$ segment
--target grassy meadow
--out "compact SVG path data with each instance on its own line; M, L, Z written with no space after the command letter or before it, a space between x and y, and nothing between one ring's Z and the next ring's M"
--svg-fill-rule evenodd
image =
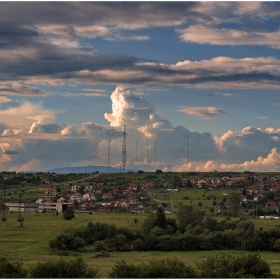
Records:
M85 226L89 221L98 222L114 223L118 226L122 225L132 228L140 225L148 214L121 214L113 213L107 214L99 213L95 213L91 215L84 213L75 213L75 219L68 221L63 219L61 214L57 217L51 213L21 213L24 218L23 227L17 221L18 213L7 213L7 222L0 222L0 255L5 256L11 260L18 260L23 262L26 269L38 261L42 262L51 259L61 257L56 255L52 255L48 247L49 241L65 230L69 228ZM154 258L178 258L189 263L199 262L204 258L211 254L231 253L232 255L241 254L241 251L206 251L184 252L162 252L153 251L149 252L112 252L109 257L96 258L96 252L85 252L76 254L83 257L87 262L91 266L99 269L102 278L107 278L107 274L117 261L124 260L128 262L138 263L148 261ZM263 259L267 261L271 266L273 273L280 273L280 262L279 253L265 252L260 252ZM255 223L257 227L261 226L265 229L280 224L278 220L268 220L252 219ZM138 224L134 223L134 218L138 218Z
M18 260L24 263L24 267L29 268L32 264L60 257L51 253L49 249L49 241L68 229L86 226L89 221L96 222L114 223L118 226L125 226L132 229L140 226L148 214L108 213L94 213L90 215L86 213L75 213L74 220L64 220L61 213L58 217L53 213L21 213L24 219L23 226L17 221L18 213L7 212L7 222L0 222L0 256L4 256L11 260ZM46 188L53 187L60 187L63 193L69 191L71 184L77 183L84 186L94 183L101 183L104 189L108 189L118 186L123 186L133 182L139 185L148 180L155 181L157 186L161 186L165 182L173 182L172 173L163 173L156 176L153 172L134 174L127 173L115 174L72 174L61 178L50 186L46 186L30 184L8 185L6 191L7 196L12 197L8 202L19 202L19 193L23 202L34 202L43 195ZM241 251L220 251L160 252L156 251L142 252L111 252L109 257L96 257L97 253L89 250L94 246L87 246L88 252L73 252L71 256L78 255L83 257L91 267L99 268L101 278L108 278L108 273L117 261L124 260L129 263L137 263L149 261L154 258L158 259L169 258L178 258L192 264L200 261L209 255L227 253L234 255L241 254ZM171 193L162 188L149 189L149 193L143 195L152 198L147 206L146 211L153 211L159 203L166 202L165 210L171 210L172 205L176 217L176 211L180 205L191 205L196 208L203 209L207 215L215 216L210 210L213 206L214 199L218 203L223 201L224 195L234 191L231 189L204 190L200 188L180 189L176 192ZM268 252L260 252L262 259L266 260L271 267L273 273L280 274L280 253ZM256 230L261 227L265 230L280 224L280 220L263 220L253 217L248 217L254 222ZM202 178L206 175L202 173L192 175L187 174L181 174L183 179ZM232 174L232 181L242 180L246 177L244 173ZM210 178L220 177L217 172L207 174ZM218 222L225 217L216 216ZM270 174L259 174L261 178ZM40 174L41 180L46 175ZM4 175L11 178L13 174ZM138 223L133 222L137 217ZM238 194L241 189L235 190ZM64 256L64 258L70 258L70 256Z

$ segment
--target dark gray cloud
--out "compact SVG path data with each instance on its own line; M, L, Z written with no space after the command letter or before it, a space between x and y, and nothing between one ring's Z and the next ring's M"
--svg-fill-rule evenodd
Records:
M200 13L194 10L199 4L195 2L159 2L161 3L152 2L66 2L0 2L0 17L2 21L7 22L15 21L19 24L29 25L38 24L91 25L97 24L104 25L136 25L141 26L172 25L178 21L184 21L188 19L196 20L207 19L211 19L205 14Z
M0 135L5 131L3 130L7 129L7 126L4 124L0 123Z
M34 140L25 141L23 145L19 146L11 153L9 153L10 159L9 161L2 164L2 168L7 170L12 167L15 168L20 168L24 165L35 160L37 161L37 166L40 165L40 168L45 169L51 168L56 166L60 167L67 166L71 163L78 161L85 160L93 160L96 156L97 152L96 145L92 145L90 139L63 139L61 140Z
M12 150L6 150L4 153L4 154L9 155L18 155L19 153L19 152Z
M67 126L66 125L52 124L51 123L47 124L43 124L37 123L32 129L32 133L60 133L62 129L63 129Z
M225 152L221 154L221 159L225 161L230 162L241 163L247 160L257 160L258 156L266 157L270 152L272 148L280 149L280 130L272 129L261 130L254 127L246 127L240 132L227 132L221 137L222 141L222 149Z
M112 54L94 55L95 47L80 44L79 38L101 36L106 39L129 40L148 40L149 36L140 36L130 31L142 28L147 28L155 26L181 26L192 23L216 22L215 14L220 18L226 17L230 14L246 14L245 6L241 3L219 3L211 4L196 2L61 2L0 2L0 81L8 81L23 80L31 76L36 83L36 77L44 76L49 82L71 80L75 82L100 83L139 85L175 84L208 86L209 83L221 83L228 84L233 82L265 84L271 83L271 87L279 87L279 71L270 72L265 70L255 71L247 70L240 73L223 71L204 66L193 69L173 67L157 65L135 65L142 60L132 56ZM268 5L259 4L256 9L262 11L266 10L266 14L270 13ZM102 70L114 71L121 75L114 75L102 72ZM134 71L134 75L130 75L130 71Z
M46 92L37 88L24 85L23 85L19 83L14 83L4 82L1 84L0 82L0 97L1 95L10 96L42 96L40 97L49 95L50 94Z
M1 47L17 47L25 45L29 45L32 38L39 37L39 33L35 30L31 28L19 26L14 23L12 23L0 22L0 37Z

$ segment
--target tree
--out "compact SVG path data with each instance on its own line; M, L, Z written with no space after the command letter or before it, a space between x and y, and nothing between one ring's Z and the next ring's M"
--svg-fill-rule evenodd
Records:
M118 279L127 278L198 278L198 273L194 267L186 265L186 263L176 258L174 259L152 260L147 263L142 263L138 265L132 264L128 264L124 261L118 262L109 274L109 278L120 278Z
M71 220L71 219L75 218L74 209L72 207L68 207L66 211L63 212L63 219L67 220Z
M272 274L269 266L266 261L261 260L259 253L254 253L250 254L239 256L234 257L230 255L223 255L210 256L201 262L196 264L197 267L200 272L200 278L271 278Z
M185 227L189 224L190 224L193 226L195 226L202 222L204 218L204 211L202 210L195 210L192 206L186 205L181 205L178 210L177 213L178 224L178 228L182 233L185 231Z
M166 229L167 227L167 222L164 210L162 207L158 207L156 211L155 224L155 226L157 226L161 228Z
M241 250L245 250L246 248L246 241L247 239L252 237L254 232L254 223L252 221L242 220L237 225L236 229L240 232L241 244Z
M5 257L0 257L0 278L26 278L27 276L27 270L23 269L22 263L17 261L18 262L11 262Z
M142 228L143 232L146 234L148 234L155 225L155 215L152 213L150 213L147 218L143 221Z
M262 278L264 279L268 278L272 278L272 275L271 270L269 266L266 261L262 260L261 259L260 255L257 253L251 253L253 254L249 254L243 255L239 257L234 258L230 268L231 272L230 277L233 278Z
M51 249L63 250L67 250L76 251L80 248L84 247L85 243L80 237L76 237L72 235L68 234L62 234L58 236L53 240L51 240L49 245Z
M74 209L76 210L80 209L80 203L76 200L74 200L73 205Z
M156 176L157 175L162 173L162 170L157 169L155 172Z
M38 262L37 264L31 266L30 271L30 278L97 278L98 274L98 270L90 268L83 258L78 257L73 259L67 260L62 259L56 260L50 260L46 262L42 263Z
M142 278L138 276L141 275L141 267L137 265L133 264L128 264L124 261L123 260L117 263L116 263L112 270L109 274L109 278L117 278L121 279L132 278Z
M236 217L237 216L240 209L240 203L239 194L235 192L231 192L228 196L228 203L230 208L232 212L234 217Z
M165 220L167 220L167 226L168 226L172 227L173 231L173 233L176 233L177 231L177 226L176 219L172 218L173 217L169 217Z
M211 217L206 217L206 218L203 224L204 228L208 228L210 231L214 231L216 228L218 223L217 220Z

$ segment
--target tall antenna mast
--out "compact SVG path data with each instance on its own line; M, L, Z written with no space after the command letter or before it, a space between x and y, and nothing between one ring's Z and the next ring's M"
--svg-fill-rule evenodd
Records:
M155 172L156 170L156 140L155 142Z
M18 206L19 204L18 211L18 221L21 222L22 221L21 214L21 198L22 194L20 192L19 197L19 202Z
M188 125L187 127L187 173L188 171Z
M110 167L109 168L110 164L110 128L109 130L109 134L108 147L108 171L109 173L109 169Z
M125 125L124 123L124 128L123 141L123 145L122 156L122 160L123 170L125 170L126 160L126 153L127 155L126 150L126 136Z
M147 172L149 167L148 164L148 125L147 127Z
M4 186L3 189L3 200L2 198L3 204L3 211L2 222L6 222L7 219L6 212L7 209L5 201L6 199L6 186Z
M137 168L137 140L136 142L136 170Z
M174 192L174 176L172 173L172 183L171 198L171 214L173 217L174 202L174 196L173 198Z

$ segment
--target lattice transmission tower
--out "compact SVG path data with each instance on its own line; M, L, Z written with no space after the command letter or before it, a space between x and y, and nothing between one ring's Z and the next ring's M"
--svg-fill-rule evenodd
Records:
M6 222L7 220L7 215L6 217L7 209L5 201L6 203L6 186L4 186L3 189L3 194L2 201L3 203L2 208L3 206L3 211L2 222Z
M108 138L109 136L108 145L108 171L109 173L110 165L110 130L109 128L109 133Z
M146 138L147 142L146 146L147 152L147 157L146 155L147 163L147 173L149 169L148 153L149 150L148 145L148 126L147 126L146 130L147 136L147 140Z
M125 170L126 162L126 154L127 156L126 147L126 138L125 123L124 125L124 129L123 138L123 142L122 157L122 164L123 170Z

